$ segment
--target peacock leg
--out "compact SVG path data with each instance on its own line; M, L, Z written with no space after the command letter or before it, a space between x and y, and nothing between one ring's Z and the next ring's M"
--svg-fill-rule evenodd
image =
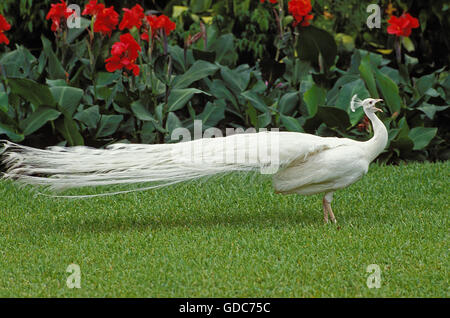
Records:
M324 223L328 223L328 210L326 205L326 201L324 197L323 199L323 203L324 219Z
M331 207L331 203L333 199L333 192L328 192L330 193L326 193L323 200L324 208L326 208L327 211L333 223L336 223L336 219L333 212Z

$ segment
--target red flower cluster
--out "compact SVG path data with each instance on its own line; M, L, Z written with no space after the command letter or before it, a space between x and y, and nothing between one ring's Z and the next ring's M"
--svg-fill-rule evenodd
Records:
M154 38L159 30L164 30L164 31L167 36L176 28L176 24L170 20L167 16L163 15L157 17L152 15L150 15L145 18L151 30L151 34L152 38ZM149 31L146 31L148 32L144 32L141 36L141 39L148 41L149 41Z
M276 0L269 0L270 3L275 4L279 1ZM261 3L264 3L266 1L264 0L260 0Z
M288 4L288 9L294 18L293 26L295 27L299 24L302 26L309 26L310 22L309 21L313 19L314 16L310 14L312 7L310 1L311 0L291 0Z
M141 51L141 47L139 45L135 40L131 34L128 33L120 36L120 42L117 42L112 46L111 53L112 56L106 60L106 68L108 72L113 72L124 68L128 70L132 71L135 76L138 76L140 71L139 66L135 64L137 57L138 59L139 53L137 52Z
M144 10L139 4L137 4L131 9L124 8L123 11L125 12L122 20L119 26L120 31L126 29L124 28L131 29L135 27L138 29L140 29L142 25L142 21L145 17Z
M112 31L114 30L119 22L119 14L115 11L113 6L107 8L102 4L97 2L97 0L91 0L86 6L82 14L85 15L89 15L93 16L95 20L94 23L94 31L105 35L111 36Z
M61 3L53 4L51 4L51 8L48 13L46 17L47 20L51 19L52 20L52 24L51 28L52 32L59 31L61 27L61 24L67 21L68 17L69 17L76 12L75 11L68 8L67 5L64 0L61 0Z
M11 29L11 26L1 14L0 15L0 44L4 43L8 45L9 43L9 39L5 36L3 32Z
M397 36L403 36L408 37L411 33L412 28L418 28L419 26L419 21L408 13L404 13L399 17L392 15L388 21L389 25L386 31L390 34L394 34Z

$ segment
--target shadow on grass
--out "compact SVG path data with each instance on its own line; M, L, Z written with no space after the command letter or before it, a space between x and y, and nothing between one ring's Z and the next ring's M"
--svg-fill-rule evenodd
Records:
M141 215L132 214L128 215L86 216L68 217L48 218L48 223L45 229L46 232L79 234L82 233L106 233L110 232L131 231L141 232L150 230L197 229L232 228L257 229L303 227L323 225L321 215L310 211L306 213L301 212L283 211L265 211L250 213L241 213L237 211L225 215L208 211L204 213L199 213L196 217L191 214L178 213L174 216L169 213L163 215L150 212Z

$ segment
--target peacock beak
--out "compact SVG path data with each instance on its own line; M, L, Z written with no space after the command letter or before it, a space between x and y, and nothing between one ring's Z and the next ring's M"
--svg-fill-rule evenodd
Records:
M383 110L379 108L375 107L373 108L377 111L383 112ZM376 98L375 103L379 102L383 102L383 99L377 99Z

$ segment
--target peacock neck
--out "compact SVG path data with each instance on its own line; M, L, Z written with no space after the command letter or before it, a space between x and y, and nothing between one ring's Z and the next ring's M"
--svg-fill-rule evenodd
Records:
M376 116L374 112L366 112L366 114L370 121L371 121L374 132L374 135L369 141L365 142L366 152L368 156L369 162L373 161L384 149L386 147L388 140L388 135L387 130L385 126L381 120Z

